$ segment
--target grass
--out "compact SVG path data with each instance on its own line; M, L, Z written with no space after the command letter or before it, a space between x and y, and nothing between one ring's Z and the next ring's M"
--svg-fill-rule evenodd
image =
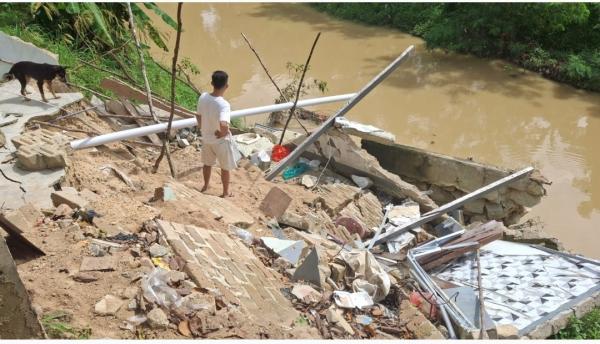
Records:
M584 316L580 319L573 317L570 320L568 326L553 337L555 339L600 339L600 308L596 308Z
M76 49L64 42L53 39L36 26L32 25L24 28L17 25L1 25L0 30L7 34L14 36L59 55L60 64L68 67L68 77L70 82L109 96L115 96L111 92L100 87L100 82L105 78L110 77L109 73L84 65L80 60L84 60L109 71L122 75L123 73L118 64L109 57L102 57L90 50ZM147 54L145 58L148 78L152 91L166 99L170 99L171 74L161 69ZM129 75L136 81L136 86L142 90L144 84L139 64L139 56L133 48L117 55L125 66ZM176 103L190 110L195 110L198 95L193 89L181 82L176 81ZM88 92L83 91L88 96L92 96Z
M81 329L71 326L69 323L72 317L69 313L59 310L44 315L41 320L41 323L49 337L53 339L89 339L92 332L91 328L85 328Z

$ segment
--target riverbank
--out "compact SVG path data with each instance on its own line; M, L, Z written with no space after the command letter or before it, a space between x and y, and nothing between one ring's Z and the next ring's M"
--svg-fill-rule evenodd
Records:
M439 48L444 50L470 54L480 57L502 58L550 79L562 82L587 90L600 91L600 53L597 49L600 44L600 32L597 28L600 15L600 4L485 4L401 3L319 3L310 5L335 17L371 25L391 27L422 38L426 41L429 48Z

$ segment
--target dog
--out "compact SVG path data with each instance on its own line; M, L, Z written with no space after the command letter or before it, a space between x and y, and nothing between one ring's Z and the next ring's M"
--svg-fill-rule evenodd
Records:
M21 93L26 100L31 100L26 96L32 92L26 92L26 87L31 78L36 80L43 101L47 103L48 101L45 96L43 88L45 83L55 99L59 99L52 89L51 82L56 78L63 82L67 83L66 66L54 65L44 63L38 63L27 61L22 61L14 64L8 73L4 74L3 78L6 82L15 79L19 80L21 87Z

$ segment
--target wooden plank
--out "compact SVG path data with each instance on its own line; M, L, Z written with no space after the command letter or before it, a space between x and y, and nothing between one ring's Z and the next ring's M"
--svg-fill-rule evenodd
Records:
M267 180L271 180L277 175L282 172L284 168L299 158L301 154L335 123L335 119L344 115L349 111L398 67L403 62L407 59L414 50L414 46L411 45L396 59L359 91L356 95L335 114L329 118L323 123L295 149L290 154L271 169L267 170L265 178Z
M465 254L465 253L473 251L486 244L502 238L504 230L502 223L495 221L491 221L474 229L466 231L463 235L453 240L442 246L442 248L468 242L478 242L479 246L473 246L461 248L448 252L437 253L425 256L419 259L419 263L424 270L429 270L446 263Z
M105 88L114 92L120 97L127 99L134 99L145 103L148 101L145 93L125 83L115 79L109 78L101 80L101 87ZM185 118L195 117L195 113L180 106L176 105L174 113L178 116ZM159 99L153 96L153 106L170 112L170 105Z
M132 103L125 99L121 98L120 97L121 102L124 106L128 113L131 115L134 120L140 127L148 125L145 120L139 118L139 114L137 110ZM158 145L162 145L162 141L158 136L157 134L151 134L147 136L152 143Z
M431 211L423 215L418 219L401 227L398 227L394 230L381 235L379 239L374 243L377 245L386 242L394 238L411 229L422 226L422 225L440 217L445 214L454 210L462 206L468 202L482 197L487 194L503 187L517 180L527 176L535 169L532 167L527 167L527 168L512 174L485 186Z

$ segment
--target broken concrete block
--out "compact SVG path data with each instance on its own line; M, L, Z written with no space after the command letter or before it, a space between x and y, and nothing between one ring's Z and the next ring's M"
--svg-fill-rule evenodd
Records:
M287 240L282 240L277 238L271 237L262 237L261 240L265 246L284 259L290 263L294 266L296 266L301 257L303 250L306 246L305 242L301 240L297 241Z
M497 338L500 339L519 339L519 331L515 326L508 324L503 324L505 325L500 325L496 326Z
M477 214L482 214L484 213L484 209L485 203L486 205L485 199L477 199L467 202L464 206L464 211L467 212Z
M69 217L72 215L73 211L71 207L65 203L58 205L53 213L53 217L55 218L64 217Z
M104 256L100 257L84 257L81 263L79 271L109 271L114 270L117 265L117 261L115 257L111 256Z
M278 218L278 222L281 224L296 228L302 230L306 231L308 230L310 225L306 218L291 212L286 212Z
M158 308L153 308L147 315L147 320L150 327L154 329L164 329L168 327L169 323L168 317L167 316L162 309Z
M182 298L180 307L182 307L185 312L194 312L203 310L208 312L210 314L216 314L216 308L215 297L211 295L197 292L193 292L188 295Z
M156 243L155 243L150 246L148 250L151 257L161 257L167 255L169 252L168 248Z
M155 189L153 200L156 201L173 201L177 199L175 193L171 187L167 185Z
M502 205L495 203L486 202L485 205L486 212L488 220L489 219L494 219L498 220L502 219L505 215L504 209L503 209Z
M86 208L89 203L86 199L82 197L76 189L71 187L63 187L61 191L56 191L51 194L51 198L54 206L57 207L61 204L66 204L74 209L79 208Z
M307 285L297 284L292 288L291 293L299 300L305 303L316 303L320 301L322 297L320 293L313 288Z
M304 186L309 189L313 188L316 184L318 179L317 178L317 177L310 175L306 174L302 176L301 183Z
M403 321L407 324L406 327L410 332L412 332L417 339L444 339L443 335L439 331L420 311L411 304L409 300L403 300L401 303L399 313L399 319Z
M5 229L9 233L21 239L39 253L44 254L42 249L43 245L43 241L39 234L37 227L39 221L44 218L43 214L31 203L28 203L23 206L15 210L2 213L0 211L0 227Z
M329 264L329 265L331 272L331 279L339 285L341 282L343 285L344 281L346 269L346 266L342 264L334 263Z
M360 191L361 190L356 187L344 184L338 183L336 184L326 185L322 187L323 193L313 201L314 204L320 204L323 209L331 216L334 217L340 213L345 207L357 198Z
M99 315L104 316L111 315L115 315L122 305L123 301L119 298L115 296L111 295L107 295L97 303L94 308L94 312Z
M328 266L321 263L321 258L323 254L318 252L319 251L315 246L298 268L295 271L292 277L292 281L303 281L312 283L321 288L327 284L325 280L330 276L331 272Z
M532 196L526 192L519 191L512 189L508 192L508 198L520 205L526 207L532 207L536 205L541 201L541 197Z
M39 129L33 131L27 132L11 140L17 149L16 155L18 166L26 170L35 171L45 169L50 169L66 167L67 157L65 146L71 139L59 133L50 131L46 129Z
M98 280L98 278L95 274L91 273L83 272L79 272L72 276L74 281L80 282L83 283L88 283L93 282Z
M348 334L353 335L354 331L352 328L344 318L342 310L336 309L333 305L326 311L326 318L328 322L342 329L348 333Z
M276 218L281 216L286 210L289 206L292 200L290 196L278 187L273 187L267 194L261 203L259 208L265 215Z

